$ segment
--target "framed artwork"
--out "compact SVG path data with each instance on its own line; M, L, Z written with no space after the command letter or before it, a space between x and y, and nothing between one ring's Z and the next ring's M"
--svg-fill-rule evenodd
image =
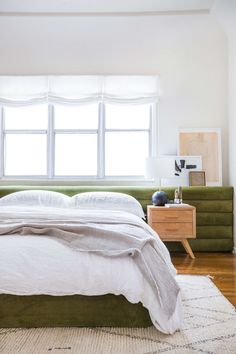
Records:
M164 178L163 182L163 186L189 186L189 173L192 171L201 171L202 169L202 160L201 156L184 156L167 155L162 157L168 158L169 170L168 177Z
M192 186L205 186L206 184L205 175L205 171L190 171L189 174L189 185Z
M195 129L191 128L185 129L179 129L178 154L181 155L200 155L202 158L202 170L205 171L206 185L211 186L218 186L222 185L222 169L221 146L221 140L220 129L216 129L206 128L202 129L198 128Z
M189 172L192 171L200 171L202 168L202 160L201 156L175 156L175 170L174 175L177 177L189 177Z

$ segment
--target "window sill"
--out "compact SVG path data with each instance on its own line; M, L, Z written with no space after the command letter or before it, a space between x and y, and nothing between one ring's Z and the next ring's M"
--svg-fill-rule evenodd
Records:
M105 179L101 180L97 179L58 179L23 179L20 178L16 179L0 179L0 185L4 186L15 185L27 185L29 186L50 185L54 186L59 185L69 185L73 186L77 185L86 186L142 186L157 187L157 186L154 180L150 179Z

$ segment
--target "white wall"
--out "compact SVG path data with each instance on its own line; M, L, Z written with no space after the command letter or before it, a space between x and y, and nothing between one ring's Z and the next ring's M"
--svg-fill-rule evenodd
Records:
M217 0L211 14L216 17L215 18L219 20L225 31L227 35L228 45L228 111L229 133L229 183L234 186L234 189L236 189L236 0ZM234 230L234 237L235 253L236 251L236 233ZM234 225L236 225L236 212L234 218ZM236 205L236 196L234 196L234 205Z
M227 86L227 66L226 37L221 27L211 15L199 15L149 16L51 16L0 16L0 74L159 74L161 81L163 94L159 107L159 154L175 154L177 150L177 132L179 127L219 127L222 131L223 163L223 181L227 183L228 152L227 148L228 134L226 114Z

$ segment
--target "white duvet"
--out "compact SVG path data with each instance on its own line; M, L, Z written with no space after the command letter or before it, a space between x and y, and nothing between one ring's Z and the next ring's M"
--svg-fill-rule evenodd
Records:
M88 295L101 295L109 293L118 295L122 294L132 303L136 303L140 301L148 309L154 325L160 330L165 333L171 333L181 328L182 318L182 307L180 297L178 295L175 311L171 318L167 318L160 305L152 288L136 264L131 257L105 257L101 255L93 253L76 251L55 239L50 237L30 235L25 236L15 234L13 235L4 235L0 236L0 293L20 295L35 295L39 294L58 295L56 296L77 294ZM157 244L161 254L166 263L166 268L168 272L172 272L174 277L174 269L171 263L168 252L160 239L156 236ZM122 213L127 218L127 213L112 212L112 218L116 213L117 217L122 219ZM99 214L104 215L104 211L93 211L96 216ZM144 227L152 232L150 228L143 222ZM130 215L133 221L134 217Z

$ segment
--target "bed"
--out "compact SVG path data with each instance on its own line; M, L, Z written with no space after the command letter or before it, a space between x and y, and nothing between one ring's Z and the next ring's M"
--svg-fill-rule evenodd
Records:
M75 326L146 326L154 324L157 329L165 333L172 333L181 327L182 317L181 295L175 279L175 270L171 262L167 249L150 227L145 222L142 207L135 198L119 193L98 192L88 193L80 193L71 197L55 192L37 190L12 193L0 199L0 327Z

